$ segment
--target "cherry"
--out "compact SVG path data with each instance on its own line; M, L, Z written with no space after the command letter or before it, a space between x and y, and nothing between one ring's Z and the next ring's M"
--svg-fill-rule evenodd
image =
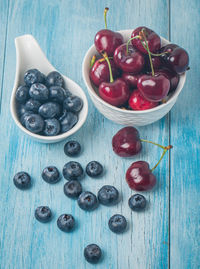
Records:
M152 56L152 62L154 70L158 70L160 67L162 63L160 57L156 56ZM146 65L145 63L145 68L147 71L151 70L151 67L149 61L148 56L145 57L145 61Z
M165 53L161 56L163 60L169 68L179 74L183 73L184 72L188 69L189 63L189 56L186 50L175 44L169 44L160 49L162 53ZM169 53L166 53L167 52Z
M161 47L161 40L159 36L153 31L150 29L146 27L137 27L132 33L131 38L133 38L137 36L140 36L140 38L133 39L132 41L132 45L144 54L146 54L148 53L146 49L144 48L145 46L145 42L143 38L140 33L144 29L145 34L146 36L147 42L150 52L154 52L158 51Z
M118 155L122 157L130 157L135 155L141 151L142 147L142 146L138 130L136 128L132 127L128 126L130 127L125 127L120 130L114 135L112 139L112 143L113 151Z
M114 54L114 58L115 64L125 72L130 72L134 74L138 74L143 68L145 62L144 61L144 57L141 52L136 49L131 45L127 45L126 43L121 45L116 48Z
M137 88L137 84L138 80L141 75L142 74L135 74L137 75L130 73L123 73L122 75L122 79L130 86L128 87Z
M106 52L108 56L112 56L114 53L115 49L123 43L123 38L121 34L107 29L107 24L106 17L107 11L110 9L106 8L105 8L104 12L105 28L97 32L97 33L95 36L94 43L97 51L100 53L103 51Z
M169 79L165 76L161 74L158 74L154 76L150 75L142 75L139 79L137 85L138 88L142 95L148 100L152 102L156 102L160 101L167 96L168 93L170 88L170 83Z
M102 99L108 103L114 106L121 106L128 101L128 99L130 95L130 91L128 86L124 80L120 78L119 78L114 81L111 68L110 62L106 53L103 53L103 55L108 64L109 68L110 78L110 82L102 82L99 86L99 94Z
M102 83L100 82L108 82L110 78L109 72L109 68L107 63L105 59L103 58L98 60L97 60L92 67L90 71L90 78L95 85L98 86ZM113 60L110 59L110 62L113 76L115 79L118 75L119 77L119 71L116 66Z
M129 99L129 106L134 110L145 110L153 108L157 106L159 104L155 102L151 102L147 100L143 97L138 89L137 89L135 90L134 90Z
M179 76L177 73L168 69L164 68L165 69L160 69L155 72L155 75L160 74L161 74L167 77L170 81L170 90L168 91L172 91L176 89L179 82L180 77Z

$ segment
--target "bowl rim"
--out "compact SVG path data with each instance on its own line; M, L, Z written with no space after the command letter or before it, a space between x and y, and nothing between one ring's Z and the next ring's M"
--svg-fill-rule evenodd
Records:
M180 75L180 77L178 85L176 89L172 95L167 101L167 102L150 109L137 111L135 110L124 110L120 108L113 106L106 102L99 96L97 94L92 86L88 85L86 78L87 74L86 70L87 70L86 62L88 58L91 51L95 49L95 45L93 44L87 51L84 57L82 64L82 74L84 82L90 95L91 95L96 99L103 105L108 107L113 110L126 114L145 114L159 110L160 110L172 103L175 101L182 90L185 83L186 77L186 72ZM124 36L125 34L129 34L134 30L132 29L124 29L126 30L122 30L116 31L122 34ZM169 44L171 43L170 41L160 36L161 40ZM182 80L182 88L180 84Z

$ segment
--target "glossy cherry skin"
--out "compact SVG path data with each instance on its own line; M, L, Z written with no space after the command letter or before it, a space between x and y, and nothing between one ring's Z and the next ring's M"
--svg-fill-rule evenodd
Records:
M112 147L114 152L121 157L131 157L137 154L141 151L142 147L138 130L136 128L129 126L130 127L125 127L121 129L113 136L112 141Z
M176 89L179 82L180 77L179 74L178 74L175 72L165 68L166 69L161 69L156 71L155 74L155 75L160 74L161 74L167 77L170 81L170 90L169 90L170 92Z
M147 162L143 161L138 161L133 163L132 163L130 167L128 169L126 173L126 180L130 188L137 191L145 191L150 190L155 186L156 182L156 178L152 172L151 171Z
M129 88L126 83L123 79L119 78L112 82L102 82L99 87L99 94L102 99L108 103L114 106L121 106L125 103L126 103L130 95L130 91Z
M122 75L122 79L127 83L129 87L133 88L137 88L137 84L138 80L141 75L142 74L135 74L137 75L130 73L123 73Z
M158 56L152 56L152 62L154 70L158 70L161 66L162 62L160 57ZM145 58L145 70L147 71L151 71L150 60L149 62L149 58L148 54Z
M95 85L98 86L103 82L109 82L110 78L109 70L107 62L104 60L100 59L96 61L90 71L90 78ZM115 77L119 76L119 71L114 62L112 59L109 59L110 61L113 77L113 78L117 78Z
M182 48L175 44L169 44L161 48L161 52L169 52L161 56L163 60L169 68L179 74L180 74L186 71L189 65L189 56L186 50Z
M152 53L158 51L161 47L161 40L159 36L153 31L150 29L146 27L138 27L132 33L131 38L136 36L139 35L139 34L143 28L145 29L145 34L149 48L149 49ZM141 41L142 41L145 46L144 40L136 39L134 39L130 42L132 42L132 45L144 54L148 54L147 50L142 46Z
M158 102L152 102L145 99L138 89L137 89L133 91L129 99L129 104L130 108L132 108L134 110L145 110L153 108L157 106L158 104Z
M137 74L143 69L144 65L144 57L141 52L136 49L131 45L128 46L128 54L127 52L126 43L125 43L115 49L114 56L114 61L117 66L125 72L130 72L134 74Z
M144 75L139 78L137 85L137 87L141 93L145 98L146 99L152 102L158 102L160 101L167 96L168 93L170 88L170 83L169 79L166 76L159 74L154 76L150 75Z
M97 33L95 36L94 42L96 49L99 53L103 52L103 51L107 53L108 56L113 56L115 49L123 43L123 38L121 34L117 32L112 31L107 29L103 29L98 32Z

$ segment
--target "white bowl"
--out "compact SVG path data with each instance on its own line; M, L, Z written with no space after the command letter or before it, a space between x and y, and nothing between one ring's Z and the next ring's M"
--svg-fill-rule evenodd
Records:
M14 85L11 97L10 106L11 114L16 124L24 133L28 135L32 138L40 142L47 143L53 143L58 142L65 139L79 130L84 123L87 117L88 111L88 103L85 94L81 88L73 81L67 77L63 75L62 76L64 80L65 86L67 88L75 95L79 96L83 101L83 107L79 114L79 119L76 125L72 129L65 133L54 136L44 136L32 133L22 126L20 122L17 114L16 107L15 95L16 91L19 86L24 84L23 78L26 71L30 69L35 68L39 70L46 75L50 72L56 70L49 62L33 36L29 35L18 36L15 40L16 52L16 72Z
M124 110L116 107L109 104L99 97L92 84L90 80L89 74L90 68L90 61L93 55L99 55L94 45L92 45L87 52L84 58L82 66L82 74L86 87L87 85L88 92L95 106L104 116L110 120L119 124L126 125L142 126L150 124L160 119L166 115L171 109L175 103L184 85L186 77L185 73L181 75L177 88L173 94L168 98L167 102L160 105L154 108L142 111ZM133 30L123 30L119 31L122 35L124 39L124 42L127 42L130 38ZM161 37L162 46L171 42Z

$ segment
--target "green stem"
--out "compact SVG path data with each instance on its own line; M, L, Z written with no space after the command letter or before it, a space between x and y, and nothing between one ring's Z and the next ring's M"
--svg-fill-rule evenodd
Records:
M105 29L107 29L107 13L109 9L107 6L104 10L104 17L105 25Z
M166 147L151 141L143 139L140 139L140 141L153 144L163 149L163 151Z
M126 51L128 55L128 47L131 41L132 40L136 39L140 39L140 36L138 35L128 40L126 46Z
M96 60L96 55L92 55L94 56L91 58L90 64L90 68L92 68Z
M107 54L105 51L103 54L102 52L102 54L104 58L107 62L108 63L110 78L110 83L114 82L112 71L111 65Z
M151 169L152 173L159 164L168 150L169 149L164 149L160 159L158 162L158 163Z

